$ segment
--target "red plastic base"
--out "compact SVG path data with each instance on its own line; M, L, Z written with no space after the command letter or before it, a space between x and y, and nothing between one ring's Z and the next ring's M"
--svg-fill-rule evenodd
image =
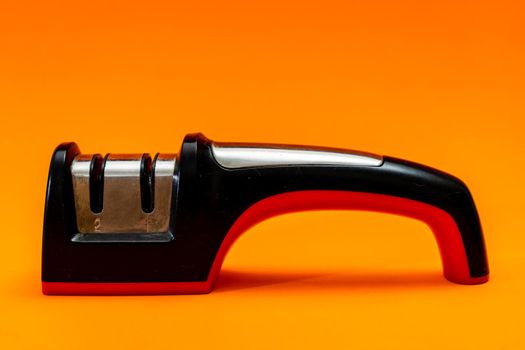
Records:
M311 210L360 210L381 212L405 216L423 221L432 229L441 254L444 276L451 282L462 284L479 284L488 281L488 276L476 277L470 277L468 263L461 236L454 220L449 214L441 209L428 204L404 198L392 196L359 192L314 190L291 192L271 196L256 203L246 210L236 221L227 234L218 252L208 277L208 281L198 282L118 283L84 283L46 282L42 283L44 294L82 295L161 294L194 294L207 293L212 290L228 250L239 236L245 231L256 224L270 217L292 212Z
M44 294L49 295L158 295L181 294L205 294L210 292L214 288L210 282L206 281L204 282L164 282L132 283L90 283L68 282L42 282L42 290Z

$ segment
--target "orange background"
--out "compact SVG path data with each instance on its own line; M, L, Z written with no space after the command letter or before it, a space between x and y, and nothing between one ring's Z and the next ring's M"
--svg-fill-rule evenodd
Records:
M198 348L375 348L379 349L466 348L509 349L524 348L523 330L525 267L523 222L525 101L525 36L522 1L370 1L366 2L242 1L200 1L190 4L167 1L37 1L3 0L0 5L0 86L1 146L4 156L0 180L2 233L0 245L0 349ZM430 230L418 221L382 214L358 212L318 212L291 214L267 220L244 234L228 255L216 290L210 295L134 297L45 297L40 292L41 229L48 163L54 147L62 141L76 140L83 152L177 152L184 134L198 130L215 140L309 144L359 149L418 161L455 174L471 187L484 226L491 268L491 282L478 286L459 286L446 282L441 276L440 258Z

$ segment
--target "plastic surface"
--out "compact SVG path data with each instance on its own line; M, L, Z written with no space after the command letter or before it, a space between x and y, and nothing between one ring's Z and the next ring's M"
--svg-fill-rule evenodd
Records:
M249 226L267 217L290 211L320 209L351 209L381 211L415 218L425 222L433 229L440 249L445 277L453 282L467 284L482 283L488 279L488 269L482 231L475 206L467 187L455 177L422 165L387 157L381 167L338 167L314 165L224 169L214 161L210 148L210 141L200 134L186 136L181 150L178 172L174 176L173 204L170 231L174 236L173 241L164 243L72 243L70 238L75 232L72 198L68 177L68 163L78 151L75 144L58 147L51 165L44 231L43 278L48 293L103 293L105 285L107 294L122 293L127 294L125 285L129 286L129 293L148 293L147 285L151 286L150 293L175 293L206 292L211 289L227 250L235 238ZM169 283L159 290L159 283ZM182 283L179 291L175 283Z

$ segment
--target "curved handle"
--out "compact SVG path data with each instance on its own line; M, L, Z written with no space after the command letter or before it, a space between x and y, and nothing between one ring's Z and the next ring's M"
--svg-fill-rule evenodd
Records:
M471 277L468 259L463 242L462 235L453 217L445 211L437 207L421 202L394 196L361 192L322 190L307 190L305 191L288 192L263 199L247 209L235 222L226 236L212 268L211 275L216 276L230 247L241 234L258 223L272 217L293 212L313 210L360 210L380 212L405 216L425 222L433 232L439 248L445 278L452 282L462 284L479 284L488 281L488 274L478 277Z
M208 214L215 229L221 221L228 229L222 238L207 280L213 281L219 271L226 253L236 237L251 226L269 217L295 211L325 209L347 209L376 211L401 215L421 220L431 228L438 244L442 260L444 276L452 282L464 284L478 284L488 281L488 268L483 235L477 211L471 195L465 184L453 176L423 165L389 157L382 157L365 153L333 149L271 145L225 144L216 144L200 135L189 135L185 141L189 144L193 141L200 145L193 175L200 174L199 183L191 192L201 198L200 203L206 203ZM181 174L181 189L186 186L188 177ZM181 204L189 191L182 191ZM181 162L184 167L184 156Z

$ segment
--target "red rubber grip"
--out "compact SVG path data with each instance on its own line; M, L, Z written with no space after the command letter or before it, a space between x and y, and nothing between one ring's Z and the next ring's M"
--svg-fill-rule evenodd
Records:
M262 200L248 208L236 221L229 231L218 253L211 270L208 280L215 281L227 252L238 236L252 226L268 218L286 213L311 210L359 210L389 213L417 219L426 223L433 232L439 248L445 278L452 282L462 284L479 284L488 281L488 276L471 278L469 270L467 258L460 233L454 220L446 211L428 204L404 198L386 195L359 192L314 190L291 192L275 195Z

